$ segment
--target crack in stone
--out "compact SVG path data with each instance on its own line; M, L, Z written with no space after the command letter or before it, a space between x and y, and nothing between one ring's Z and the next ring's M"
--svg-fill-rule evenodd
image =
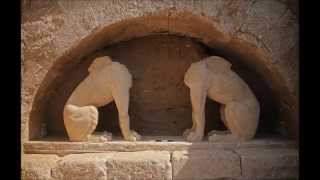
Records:
M240 33L242 33L242 29L241 31L243 24L244 26L245 22L242 22L232 35L235 36L236 36Z
M256 1L254 0L252 0L247 7L248 8L246 12L246 19L242 21L238 27L236 29L232 35L234 36L239 35L237 34L243 32L241 31L242 27L246 24L246 21L248 17L249 16L251 11L252 11L254 3L256 3Z
M173 152L168 152L170 153L170 157L171 171L171 179L174 179L173 175L174 176L173 162Z
M170 32L170 21L171 13L171 9L168 9L167 20L167 28L168 34L172 34ZM174 2L175 4L175 1ZM175 6L175 5L174 4L174 6Z
M247 12L246 13L250 14L250 13L253 9L254 4L258 1L256 0L252 0L248 6Z
M259 42L265 50L267 50L269 56L271 56L273 53L272 49L268 47L268 45L263 41L262 37L260 37L253 33L248 31L243 31L240 27L239 30L237 30L235 34L240 33L247 34L254 38L258 44ZM277 61L275 60L273 61L271 62L274 63Z
M50 171L50 177L53 178L54 178L53 175L53 168L51 168Z
M240 176L243 177L243 171L242 164L242 160L241 155L237 153L235 149L232 149L234 150L230 150L237 156L238 156L240 163Z
M278 24L281 20L287 13L288 12L290 11L288 8L285 10L284 11L279 17L276 23L270 25L272 26Z

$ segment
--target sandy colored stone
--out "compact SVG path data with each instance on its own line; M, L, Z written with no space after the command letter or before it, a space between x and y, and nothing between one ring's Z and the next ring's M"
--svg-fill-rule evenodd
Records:
M208 136L208 141L211 142L231 142L238 143L240 142L238 137L233 134L230 133L230 131L220 131L212 130L214 131L210 131L207 136Z
M48 127L51 134L67 137L61 114L64 106L73 89L88 75L87 69L96 56L107 55L128 68L132 77L132 86L130 89L130 104L129 108L130 122L131 128L143 135L165 135L180 136L185 129L191 126L191 108L189 94L189 89L183 83L183 77L185 72L190 64L199 60L204 57L209 56L205 52L200 43L192 39L183 37L163 35L154 35L119 43L101 50L80 62L77 66L61 76L63 78L61 86L57 87L54 95L50 98L50 102L45 108L48 110L44 118L48 123ZM98 108L99 114L98 124L95 131L107 131L113 133L113 137L120 136L120 131L116 104L113 102L102 107ZM207 118L212 119L218 111L218 106L211 108L210 103L208 108L210 114ZM212 124L208 124L207 128L212 130L213 120Z
M209 24L214 23L223 33L238 31L232 28L240 28L244 31L235 36L246 42L255 42L251 44L265 50L269 57L276 57L282 54L286 48L288 54L295 54L295 48L290 48L292 43L292 34L296 34L295 30L297 22L287 9L278 3L291 2L298 2L289 0L282 1L274 0L234 1L222 0L186 1L178 2L173 0L155 1L117 1L94 1L88 5L84 2L74 1L68 6L64 6L65 1L58 3L54 1L31 1L23 3L25 7L22 11L22 70L22 106L24 110L21 118L25 128L22 128L23 139L22 143L26 142L29 138L40 137L37 132L41 124L30 116L32 110L40 115L44 111L39 111L38 107L44 106L48 102L38 103L38 99L42 99L50 94L51 88L42 88L49 84L60 74L55 65L66 60L60 56L74 47L80 56L88 54L90 48L99 47L94 41L83 41L84 36L89 35L91 39L98 39L100 43L104 45L133 37L146 36L151 33L168 31L174 34L167 26L175 26L175 20L170 16L173 11L180 13L186 10L194 14L201 10L201 16L208 19ZM268 59L258 58L253 60L251 65L263 64L264 67L271 67L269 60L278 64L268 71L259 71L268 77L280 70L280 73L274 76L280 81L279 86L273 86L274 80L265 78L269 85L278 90L283 90L283 93L275 93L281 96L279 101L284 101L292 98L293 102L298 102L298 96L289 92L298 92L298 66L288 64L298 62L298 58L281 58L277 59ZM181 28L178 32L189 37L197 37L208 46L213 47L211 35L216 34L200 25L199 19L187 19L185 28ZM167 8L171 8L168 13L157 18L147 16L146 12L155 13ZM146 15L145 22L138 18L125 26L114 26L114 23L126 23L126 19L141 16ZM244 51L249 56L258 56L253 51L249 51L241 44L234 52ZM104 28L106 33L91 35ZM292 26L282 26L285 19ZM224 48L229 48L231 44L223 44ZM245 12L249 12L249 18L244 17ZM269 23L275 23L280 22L278 27ZM283 104L280 108L284 108L287 104ZM76 60L71 55L69 59ZM244 6L249 2L250 7ZM91 146L99 146L92 143ZM51 146L45 146L50 150ZM275 29L271 31L268 27ZM138 35L132 32L139 32ZM195 29L190 33L190 29ZM61 63L65 68L65 63ZM184 6L189 8L180 8Z
M26 180L49 180L51 177L51 169L55 167L59 158L57 155L53 155L31 154L26 154L22 156L21 173L21 179Z
M216 56L212 56L204 59L199 62L196 62L191 65L185 74L184 81L186 85L190 88L190 94L192 106L192 117L193 125L191 129L187 129L183 135L185 136L188 141L201 141L204 135L205 121L205 111L204 113L206 98L208 97L222 104L220 109L221 119L225 125L231 132L234 135L241 140L248 140L253 138L256 132L258 126L260 109L259 103L249 87L235 72L231 70L231 63L220 57Z
M166 151L141 151L137 152L99 153L72 154L63 157L58 161L54 161L55 163L43 171L42 169L37 169L42 163L46 168L46 164L51 163L51 156L58 157L54 155L43 155L43 157L49 157L37 162L38 158L33 158L31 163L27 164L29 175L25 177L30 177L30 174L34 176L34 171L38 172L39 179L45 179L50 177L51 167L53 172L51 174L53 179L62 180L83 180L90 179L94 180L117 179L125 180L128 179L143 179L168 180L172 179L170 157L170 153ZM33 171L29 170L33 167ZM27 174L24 170L23 173Z
M262 148L234 149L233 150L205 148L207 149L175 151L171 154L171 161L169 151L155 151L121 152L88 153L67 155L63 157L59 157L55 155L43 154L27 154L23 156L22 163L22 179L32 180L37 179L71 180L80 179L142 179L174 179L189 180L194 179L198 180L205 179L241 179L245 180L254 179L297 179L299 174L299 163L298 150L290 148L277 148L266 147Z
M106 164L107 160L115 154L113 153L89 153L87 154L76 154L68 155L64 157L59 161L58 161L57 165L52 171L52 176L54 179L65 180L90 180L88 179L97 180L105 180L107 179L107 175Z
M113 180L117 179L126 180L141 179L164 180L172 180L172 170L170 160L170 156L169 152L163 151L141 151L139 152L119 152L114 154L106 163L107 169L108 175L107 173L108 178Z
M108 132L104 131L105 132L98 132L91 135L88 140L90 141L88 142L104 142L111 141L112 139L112 134Z
M71 143L67 141L63 140L49 140L35 141L25 142L24 147L25 153L37 153L60 154L80 153L101 152L116 151L120 152L141 151L171 151L169 152L177 151L190 150L213 149L231 149L235 150L237 148L264 148L268 149L273 148L294 148L296 147L293 140L279 139L280 138L270 139L252 139L254 140L239 143L237 142L229 142L224 138L221 139L221 142L209 142L204 141L198 142L186 142L181 136L171 137L154 137L143 136L142 141L132 142L121 140L114 138L113 141L100 143L84 142L75 142ZM157 142L156 139L162 139L173 140L173 142Z
M132 85L132 78L127 68L123 65L117 62L113 62L108 56L104 56L95 59L88 69L90 75L82 81L76 88L71 95L66 104L63 113L65 126L69 137L71 141L86 141L94 131L98 122L98 112L97 107L100 107L110 103L110 102L115 101L119 114L120 128L125 139L129 141L135 141L141 138L136 132L130 130L129 117L128 111L129 107L129 90Z
M204 179L233 178L236 177L240 177L241 173L240 164L240 158L236 154L231 151L225 150L216 150L209 149L205 150L183 151L174 151L172 155L173 179L178 180L188 180L195 179L199 180Z
M267 178L271 179L292 178L299 178L299 154L297 149L264 149L255 148L251 149L236 150L241 157L242 171L244 177L253 178Z
M55 65L65 61L67 56L74 61L82 56L86 56L92 52L106 45L135 37L147 36L154 33L163 32L182 34L188 37L195 37L210 47L219 50L224 50L230 48L236 53L243 51L250 56L260 56L255 50L248 50L244 43L236 48L232 48L233 43L224 40L222 44L216 44L217 40L229 33L234 33L235 37L247 42L249 41L241 35L249 36L253 41L252 45L258 47L256 50L264 49L268 57L276 57L271 54L283 54L284 50L288 49L288 54L292 54L295 50L291 48L294 41L298 22L283 1L266 1L262 0L254 1L188 1L178 2L170 0L162 1L118 1L114 2L104 1L84 2L80 1L64 2L49 1L45 3L41 1L34 1L23 8L22 15L22 70L22 99L26 112L22 116L22 121L31 121L30 126L24 129L23 133L27 140L29 131L31 138L40 137L37 126L42 124L37 121L30 114L33 104L36 114L45 113L37 108L43 106L47 102L40 103L36 100L34 105L34 99L49 97L47 94L52 88L42 84L50 84L59 74ZM263 64L270 72L256 69L261 73L265 73L266 80L270 86L274 83L270 75L279 71L277 78L280 82L274 89L283 90L281 100L291 99L296 102L298 97L288 92L297 92L298 76L298 67L280 63L276 66L269 67L270 62L277 62L289 60L297 62L296 58L265 59L260 57L252 61L252 65ZM179 19L175 18L172 14L181 14ZM66 57L60 56L71 49L70 54L66 53ZM213 33L215 28L219 30L220 34ZM269 27L276 28L275 31L270 31ZM289 26L282 26L285 22ZM50 71L52 66L56 70ZM279 25L273 26L277 21ZM62 67L68 67L62 63ZM152 14L158 16L148 16ZM190 18L192 13L194 18ZM221 38L229 40L231 38Z

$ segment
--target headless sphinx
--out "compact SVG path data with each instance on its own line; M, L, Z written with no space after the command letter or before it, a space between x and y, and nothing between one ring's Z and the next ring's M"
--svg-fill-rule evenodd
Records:
M140 139L140 136L134 131L130 129L130 123L128 111L129 105L129 90L132 85L132 78L127 68L123 65L117 62L113 62L108 56L104 56L95 59L88 69L89 74L76 88L68 99L63 111L64 122L70 141L86 141L90 138L96 127L98 122L98 112L97 108L115 101L118 110L120 129L125 140L132 141L136 141Z
M214 141L220 137L229 137L226 139L243 140L251 140L255 135L259 120L259 116L260 110L259 103L254 95L248 86L236 73L231 70L231 64L226 60L217 56L212 56L191 64L191 65L185 74L184 81L190 90L190 95L192 106L192 117L193 125L191 129L187 129L182 135L189 141L201 141L204 135L205 121L205 103L207 97L221 104L220 113L222 120L229 131L225 132L213 131L209 133L209 141Z

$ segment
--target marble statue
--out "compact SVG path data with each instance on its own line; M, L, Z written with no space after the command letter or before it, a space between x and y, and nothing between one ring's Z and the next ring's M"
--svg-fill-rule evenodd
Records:
M122 134L125 140L132 141L136 141L140 139L140 135L134 131L130 129L130 123L128 111L129 103L129 90L132 85L132 78L127 68L123 65L117 62L113 62L108 56L104 56L95 59L88 69L89 74L76 88L68 99L63 111L64 124L66 128L70 141L87 141L92 135L98 123L98 112L97 108L106 105L114 100L119 114L119 123Z
M221 118L223 122L229 131L225 132L213 131L209 133L209 141L213 141L221 136L236 140L244 141L252 139L255 135L258 126L260 109L259 104L255 96L248 86L236 73L231 70L231 63L220 57L216 56L212 56L204 59L191 65L185 74L184 79L185 84L189 87L192 106L192 119L193 123L192 128L184 131L183 136L189 141L193 142L202 140L204 135L205 121L205 103L207 97L221 104L220 112Z

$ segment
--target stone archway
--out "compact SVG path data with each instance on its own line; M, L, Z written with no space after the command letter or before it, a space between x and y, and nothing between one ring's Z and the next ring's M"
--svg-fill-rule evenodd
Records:
M112 177L141 179L146 176L169 179L184 179L192 177L200 179L231 178L271 178L298 178L299 154L293 141L279 137L257 138L249 142L241 143L214 143L206 142L192 143L186 142L180 137L163 137L163 139L171 142L157 142L158 138L153 137L142 142L131 143L115 139L111 142L99 143L84 142L80 143L71 143L61 139L41 137L41 125L49 122L45 115L50 103L54 108L57 101L51 101L57 97L62 95L54 90L61 85L68 75L73 78L69 73L88 63L97 50L106 50L114 55L123 53L126 48L133 44L138 45L132 48L131 55L120 56L123 63L134 56L141 43L147 42L144 46L152 44L156 40L170 39L167 43L178 42L183 45L187 42L194 45L200 45L200 51L207 49L205 55L220 55L232 62L234 69L250 86L264 104L265 114L281 115L273 123L285 118L291 130L298 137L299 52L298 35L299 15L297 1L281 0L252 0L236 1L232 0L214 1L145 0L115 1L51 1L47 0L39 1L22 0L21 44L22 48L21 63L22 84L21 89L21 145L22 162L21 167L22 177L34 179L99 177L103 178ZM165 60L181 59L175 55ZM189 60L180 64L188 65ZM132 64L126 64L132 68L136 65ZM185 97L188 93L181 93ZM261 123L262 127L268 124ZM151 49L145 48L144 52Z
M170 11L169 14L170 20L168 20L167 10L163 15L160 13L156 15L150 15L126 19L96 30L84 38L73 47L69 49L61 56L54 61L48 70L38 89L37 93L33 101L32 110L29 119L29 139L40 137L41 133L41 124L43 120L43 109L52 93L56 93L52 89L59 84L63 74L79 63L81 59L100 49L109 45L128 40L138 37L142 37L154 34L163 33L190 37L196 39L215 51L216 54L231 59L237 59L237 63L246 65L249 69L254 70L257 74L261 75L277 100L279 109L284 118L287 118L292 130L297 134L297 125L298 121L297 116L298 111L297 109L298 105L297 98L292 92L293 90L287 86L286 77L281 74L281 66L274 66L272 55L260 48L254 45L240 39L231 36L227 33L221 32L217 27L217 23L211 19L204 16L197 16L190 13Z

